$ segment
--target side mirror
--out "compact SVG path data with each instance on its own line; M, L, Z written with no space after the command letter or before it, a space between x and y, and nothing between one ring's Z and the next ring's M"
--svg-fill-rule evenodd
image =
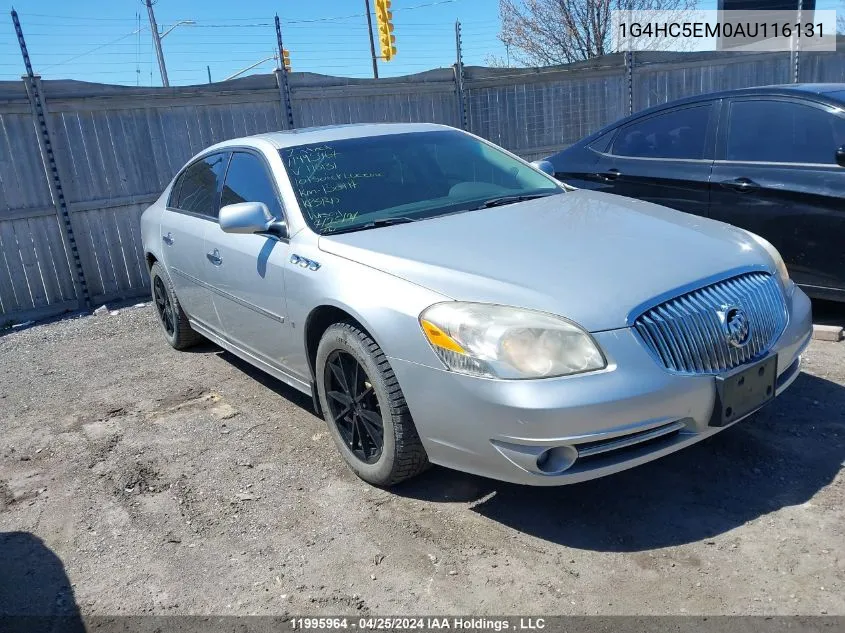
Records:
M287 231L284 222L279 221L274 218L265 204L260 202L242 202L223 206L220 210L218 220L220 227L224 232L238 234L273 233L281 237L286 237Z
M531 162L531 165L550 176L554 176L555 170L553 165L550 161L546 160L536 160Z
M838 147L835 155L837 164L841 166L845 167L845 145Z

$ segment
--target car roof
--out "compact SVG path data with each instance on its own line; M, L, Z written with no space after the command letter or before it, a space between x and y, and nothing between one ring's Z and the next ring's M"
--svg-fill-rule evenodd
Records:
M793 96L802 95L806 96L813 95L821 96L827 100L843 101L841 96L826 96L835 93L845 92L845 83L796 83L753 87L720 91L700 94L656 105L634 113L626 118L635 118L645 114L685 104L739 96ZM616 126L617 122L606 127Z
M355 124L343 124L301 128L258 134L253 136L230 139L215 145L207 150L217 150L232 146L237 146L246 144L253 145L268 143L277 149L293 146L336 141L346 139L395 134L452 130L456 129L449 126L429 123L357 123Z
M762 96L781 95L787 96L796 94L815 95L822 95L845 91L845 83L797 83L795 84L782 84L735 89L701 94L662 104L656 107L663 107L704 100L741 96L751 96L758 95Z
M682 105L738 96L794 96L801 95L810 96L814 95L819 96L826 101L833 101L841 104L845 102L845 83L795 83L752 87L704 93L659 104L636 112L606 125L594 132L586 136L558 153L588 145L605 134L641 117Z

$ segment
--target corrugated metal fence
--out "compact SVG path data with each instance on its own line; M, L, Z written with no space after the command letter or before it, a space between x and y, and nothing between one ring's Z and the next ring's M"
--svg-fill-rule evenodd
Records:
M149 289L139 230L139 215L192 155L213 143L229 138L286 128L277 75L258 75L229 82L178 88L138 88L65 81L43 81L40 85L46 104L48 128L92 305L142 295ZM793 65L788 53L746 54L696 54L638 53L630 73L621 54L560 67L535 69L465 68L463 98L468 129L529 159L544 156L627 114L632 101L634 111L688 95L730 88L792 82ZM41 156L29 98L23 82L0 82L0 324L48 316L83 307L74 289L73 276ZM338 78L302 73L289 75L295 127L358 122L433 122L462 126L455 72L451 67L406 77L375 80ZM845 81L845 52L802 54L800 81Z

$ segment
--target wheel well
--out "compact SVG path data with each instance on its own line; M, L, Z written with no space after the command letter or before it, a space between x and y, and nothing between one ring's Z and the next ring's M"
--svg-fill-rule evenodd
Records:
M334 306L324 305L316 308L310 313L306 321L305 329L306 349L309 367L311 371L312 379L316 374L315 365L317 350L320 340L327 329L333 324L345 321L352 321L358 323L350 314L343 310Z
M148 272L150 271L154 263L157 262L157 258L152 254L150 253L146 253L145 256Z

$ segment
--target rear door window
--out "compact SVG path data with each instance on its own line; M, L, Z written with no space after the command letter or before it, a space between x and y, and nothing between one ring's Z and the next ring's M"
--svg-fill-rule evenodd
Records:
M789 101L767 100L741 100L731 103L726 151L727 160L740 161L827 164L834 164L836 149L845 143L845 119L816 106Z

